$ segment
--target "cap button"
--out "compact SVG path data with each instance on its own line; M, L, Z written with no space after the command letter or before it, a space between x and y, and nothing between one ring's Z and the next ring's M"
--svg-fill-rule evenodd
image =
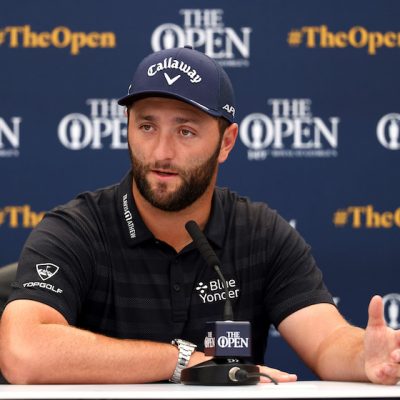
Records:
M184 48L193 49L193 46L187 45L185 45Z

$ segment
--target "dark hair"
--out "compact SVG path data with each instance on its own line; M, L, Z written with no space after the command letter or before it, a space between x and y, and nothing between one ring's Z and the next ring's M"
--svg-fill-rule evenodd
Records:
M221 137L222 137L225 131L231 124L226 118L222 117L217 117L218 121L219 130Z

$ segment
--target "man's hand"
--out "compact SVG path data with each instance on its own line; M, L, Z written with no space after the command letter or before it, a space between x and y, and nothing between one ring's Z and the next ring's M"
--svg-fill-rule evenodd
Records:
M400 331L396 331L386 326L384 318L383 302L381 296L374 296L371 301L369 307L369 319L365 334L365 371L368 378L371 382L385 384L396 384L400 379Z
M258 365L259 369L260 367L260 373L264 373L268 375L272 378L279 383L286 382L294 382L297 380L297 376L294 374L290 374L286 372L276 369L265 366ZM260 378L260 382L264 383L268 383L272 381L266 377L261 376Z

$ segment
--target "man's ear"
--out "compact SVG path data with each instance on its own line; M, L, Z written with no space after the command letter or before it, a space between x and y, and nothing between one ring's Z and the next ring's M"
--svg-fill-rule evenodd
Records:
M219 155L218 159L219 163L222 163L227 159L230 152L234 146L235 144L238 133L238 125L235 123L233 123L227 127L224 132Z

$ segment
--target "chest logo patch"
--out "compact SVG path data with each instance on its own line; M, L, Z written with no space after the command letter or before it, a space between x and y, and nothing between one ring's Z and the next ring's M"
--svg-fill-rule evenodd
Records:
M36 269L38 274L43 281L44 281L52 277L58 272L59 268L57 265L50 263L42 263L40 264L36 264Z
M226 296L223 284L219 279L215 280L212 280L207 284L203 282L199 282L195 289L202 301L202 303L212 303L220 301L225 301ZM240 290L234 278L229 280L227 280L228 291L228 295L230 299L238 298Z

